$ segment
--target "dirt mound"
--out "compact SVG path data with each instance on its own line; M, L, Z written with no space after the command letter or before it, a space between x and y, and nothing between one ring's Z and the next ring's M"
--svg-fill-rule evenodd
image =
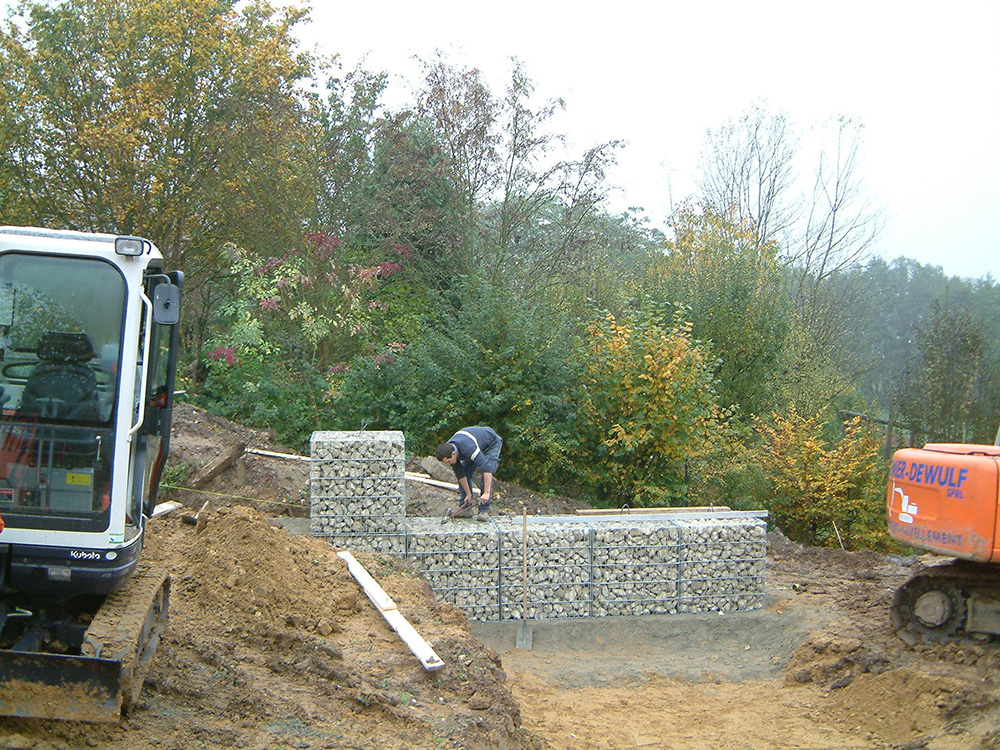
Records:
M375 575L413 625L431 642L447 666L444 671L428 674L382 619L331 547L322 540L293 536L270 523L252 509L236 506L215 511L202 533L178 521L157 527L152 540L150 560L174 569L175 594L169 636L149 687L154 694L174 697L220 719L223 733L232 732L231 721L252 722L252 727L236 726L251 739L266 731L269 742L299 741L298 746L333 746L351 736L357 742L377 735L381 748L438 747L442 739L457 738L471 746L526 746L526 734L518 730L519 712L506 686L498 657L470 635L464 615L452 606L437 602L427 584L396 560L359 555L359 560ZM309 745L293 732L275 731L275 720L308 727ZM263 723L259 717L276 717Z

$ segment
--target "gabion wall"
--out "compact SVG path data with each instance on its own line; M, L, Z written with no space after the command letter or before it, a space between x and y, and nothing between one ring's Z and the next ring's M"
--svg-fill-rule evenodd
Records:
M310 443L310 492L311 500L310 529L313 534L330 537L332 545L392 554L405 554L406 513L405 492L405 443L401 431L375 431L333 432L313 432Z
M470 619L480 621L495 621L500 619L500 538L493 524L451 522L442 526L440 519L425 519L409 518L406 556L427 579L438 598L452 603L464 610Z
M761 610L764 604L766 524L762 518L742 513L715 513L703 518L652 516L584 520L532 517L527 528L527 550L523 546L522 521L512 517L496 517L488 524L458 520L442 526L439 520L410 518L408 524L406 557L427 577L438 597L463 609L471 620L517 620L522 617L524 585L523 556L527 556L527 619L534 619Z
M341 548L406 556L428 580L438 597L461 608L472 621L520 620L527 592L526 618L540 619L757 610L764 606L766 513L727 512L603 517L530 517L524 535L521 517L495 517L485 524L477 521L405 518L405 445L401 431L314 432L311 442L311 531ZM527 557L527 585L522 564Z

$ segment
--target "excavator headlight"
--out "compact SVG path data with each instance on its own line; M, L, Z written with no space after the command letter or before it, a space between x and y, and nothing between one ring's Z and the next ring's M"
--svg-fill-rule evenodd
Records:
M133 257L142 255L151 249L151 243L143 238L130 236L120 236L115 238L115 252L120 255Z

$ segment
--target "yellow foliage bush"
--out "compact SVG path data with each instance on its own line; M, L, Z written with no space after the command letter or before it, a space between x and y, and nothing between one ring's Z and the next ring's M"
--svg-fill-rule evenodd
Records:
M585 356L579 472L580 476L596 495L596 500L611 505L650 505L668 502L684 494L684 463L705 453L719 430L720 416L712 376L713 364L704 345L691 339L691 325L675 314L672 326L664 326L656 312L634 311L619 320L610 313L590 325Z
M842 544L849 549L882 547L887 541L884 501L886 469L880 455L880 439L855 418L845 425L843 436L835 442L825 440L822 435L826 424L823 410L811 417L800 416L793 404L787 415L772 414L769 422L757 420L757 429L762 440L757 450L761 465L773 488L769 510L774 524L790 537L804 543L832 546Z

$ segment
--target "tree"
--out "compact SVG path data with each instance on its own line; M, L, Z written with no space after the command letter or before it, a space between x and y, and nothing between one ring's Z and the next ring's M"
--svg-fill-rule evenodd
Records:
M951 442L974 442L974 409L984 343L981 327L966 309L952 307L949 300L937 300L932 304L928 321L918 328L916 344L920 355L919 363L904 392L902 411L910 426L917 428L935 440ZM979 437L991 443L991 435Z
M691 326L678 311L668 325L656 309L638 309L622 316L621 321L609 312L588 326L589 337L581 352L584 373L579 431L578 472L599 502L609 505L653 505L677 500L685 496L685 463L703 455L710 449L723 421L716 399L713 375L714 365L707 347L691 337Z
M819 345L825 347L834 346L845 331L850 309L867 292L860 284L837 284L843 275L859 268L870 258L874 242L882 228L881 212L865 193L858 169L860 164L861 124L841 116L826 125L833 130L833 148L820 153L815 173L811 198L798 241L791 246L791 258L796 269L796 298L800 322L808 328Z
M564 138L548 128L551 118L565 106L560 98L534 104L535 86L516 59L504 98L494 97L478 70L453 67L440 55L426 66L425 84L418 103L418 113L433 125L453 191L462 250L454 260L458 272L486 271L494 282L506 285L511 293L536 297L565 280L560 272L570 267L592 261L587 236L606 193L605 173L619 144L613 141L594 146L577 159L565 158L556 153Z
M691 322L693 335L700 340L710 341L718 363L717 375L719 403L726 408L737 407L743 419L759 414L771 406L775 390L774 375L785 343L789 322L789 311L785 300L781 265L777 259L778 248L775 243L760 241L749 223L740 223L709 209L699 213L686 204L676 212L673 219L675 238L664 243L664 251L651 264L652 287L662 301L683 305Z
M132 0L67 0L57 3L26 1L0 34L0 101L0 189L18 200L0 205L0 217L58 227L144 235L157 242L170 264L188 272L186 330L191 345L198 349L222 293L219 288L228 264L222 249L230 242L266 255L281 255L296 243L313 211L315 187L313 138L302 90L313 69L310 57L296 53L292 29L306 14L288 7L278 11L265 0L165 0L155 3Z
M793 134L786 114L769 114L761 104L752 107L736 121L728 121L717 131L708 130L707 151L701 154L699 187L707 206L720 216L737 216L750 222L758 242L764 244L780 239L793 223L796 215L796 206L790 198L794 181L793 165L796 157L798 138Z
M478 69L462 69L451 66L440 53L431 61L425 64L424 89L418 94L417 113L431 123L445 158L445 166L455 187L463 254L471 265L480 205L495 191L499 173L498 152L500 136L495 126L499 105Z
M791 286L796 311L794 324L800 331L801 350L811 357L818 355L840 369L857 369L843 347L851 311L869 292L858 283L843 283L843 277L865 266L881 226L881 212L865 193L859 169L861 157L861 124L844 117L835 118L816 130L816 141L820 146L809 197L800 198L792 168L799 157L799 137L793 133L785 116L769 114L758 104L735 123L729 122L718 133L709 132L709 152L702 157L701 187L706 204L720 214L748 222L759 239L778 241L792 273Z

